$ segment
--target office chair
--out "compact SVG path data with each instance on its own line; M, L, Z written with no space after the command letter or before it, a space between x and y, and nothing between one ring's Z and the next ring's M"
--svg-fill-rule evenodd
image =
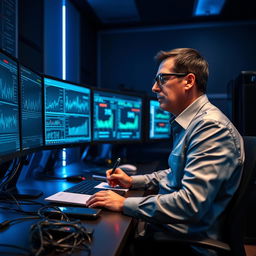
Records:
M256 169L256 137L248 136L244 137L245 153L245 157L244 168L240 184L237 190L227 208L224 213L223 232L223 241L220 241L212 239L183 239L172 237L165 233L161 232L156 232L154 235L154 239L157 244L162 247L168 244L171 249L170 243L179 243L182 247L182 245L191 245L216 251L220 255L245 256L244 241L243 242L244 234L246 208L248 204L248 193L252 184L254 180Z

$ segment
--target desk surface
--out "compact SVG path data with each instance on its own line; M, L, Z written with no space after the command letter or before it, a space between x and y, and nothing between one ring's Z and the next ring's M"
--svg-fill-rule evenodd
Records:
M91 247L91 255L100 256L105 255L103 256L119 255L135 223L134 219L121 213L119 213L103 210L100 214L99 218L95 220L83 220L84 227L93 228L94 232ZM10 226L7 230L1 231L0 238L0 243L11 244L27 248L29 248L29 230L31 225L39 220L30 220L28 221L24 221ZM65 189L75 184L61 180L49 180L45 181L39 180L32 180L32 179L21 185L25 188L36 189L44 191L44 195L40 197L37 201L44 202L45 204L44 198L54 193ZM24 216L20 214L0 209L0 221L2 221ZM144 193L141 191L129 191L127 196L140 196ZM72 255L83 255L83 251L78 251ZM1 247L0 248L0 252L7 251ZM7 249L12 253L15 249Z

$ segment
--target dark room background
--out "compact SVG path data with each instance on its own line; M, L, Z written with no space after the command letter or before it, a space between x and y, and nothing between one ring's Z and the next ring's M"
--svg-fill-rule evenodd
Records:
M145 27L116 29L102 29L81 9L73 1L68 1L69 11L72 15L72 20L69 24L71 43L68 54L71 58L67 67L67 79L76 82L106 88L118 89L123 88L141 92L152 95L151 88L153 79L157 70L154 57L159 50L168 50L179 47L190 47L198 49L208 60L210 67L210 75L208 85L208 95L212 102L219 107L230 117L232 112L228 92L228 83L237 77L242 70L256 70L256 53L255 45L256 29L256 21L216 22ZM25 64L43 73L61 78L60 64L58 64L61 52L61 43L53 29L59 27L61 2L57 0L47 1L19 0L19 36L18 51L19 59ZM46 27L52 27L52 31L48 32L49 37L45 33ZM78 41L73 40L74 34ZM51 47L54 42L55 47ZM46 56L51 56L47 60Z
M117 89L123 86L135 90L144 91L149 94L152 94L151 90L152 84L157 68L154 62L154 57L159 50L170 50L174 48L185 47L189 47L197 49L205 56L209 63L210 73L208 84L208 96L214 104L218 105L226 114L230 116L230 112L228 92L228 84L231 80L236 78L242 70L256 70L256 64L255 58L256 54L255 42L256 38L256 22L238 23L214 23L190 25L185 25L134 29L103 31L99 31L98 70L98 86Z

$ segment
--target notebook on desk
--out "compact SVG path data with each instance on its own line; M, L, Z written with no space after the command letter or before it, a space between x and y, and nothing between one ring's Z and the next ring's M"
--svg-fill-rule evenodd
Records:
M50 196L44 199L47 200L45 201L52 202L66 204L70 204L85 205L85 203L90 197L90 196L99 191L104 189L107 190L112 190L119 194L124 195L129 190L123 188L117 187L113 188L108 185L108 184L109 183L92 180L84 180L73 186L63 191L61 191Z

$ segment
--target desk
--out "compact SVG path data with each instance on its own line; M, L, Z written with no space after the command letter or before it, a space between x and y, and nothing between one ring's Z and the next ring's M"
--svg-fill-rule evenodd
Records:
M86 227L94 228L94 233L91 246L91 256L107 256L120 255L123 247L129 235L135 226L137 220L119 213L103 210L101 213L99 218L95 220L82 220ZM0 243L12 244L23 247L29 248L29 229L32 224L39 220L30 220L28 221L23 221L10 227L6 230L0 233ZM25 188L30 188L44 191L44 195L40 197L37 201L44 202L45 204L44 198L54 193L74 185L74 183L61 180L31 180L19 185ZM0 221L20 217L21 215L17 213L10 213L6 210L0 210ZM127 196L140 196L144 193L141 191L129 191ZM83 255L83 251L78 251L72 255ZM12 253L15 249L7 249ZM0 255L1 253L2 249L0 246Z

